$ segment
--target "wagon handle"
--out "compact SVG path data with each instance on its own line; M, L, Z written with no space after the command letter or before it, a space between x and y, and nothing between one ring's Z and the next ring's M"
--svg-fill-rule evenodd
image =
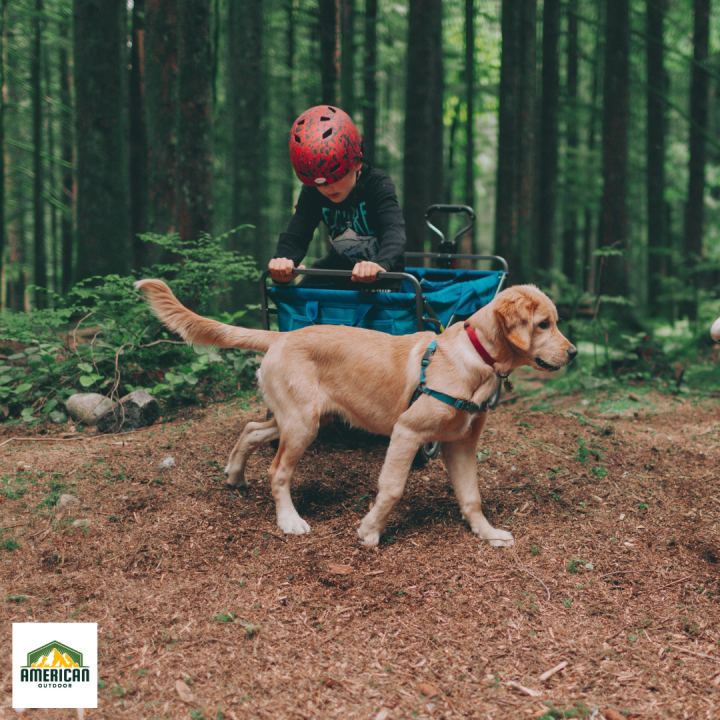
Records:
M406 280L412 284L414 289L417 329L418 333L424 331L423 316L423 299L421 285L414 276L407 273L389 272L378 273L378 280ZM292 270L293 275L304 275L338 277L352 277L352 270L315 269L311 268L296 268ZM270 274L270 270L265 270L260 277L261 293L261 307L264 330L269 330L269 320L267 300L267 286L266 281ZM276 283L281 286L289 284L286 283ZM361 286L373 284L357 283ZM365 288L360 287L357 291L361 291Z
M457 233L453 239L451 248L443 248L442 251L455 250L458 239L473 228L476 217L474 211L471 207L463 205L456 205L434 204L427 208L424 217L429 228L440 237L441 243L446 243L445 235L434 225L430 221L431 216L437 212L448 214L454 214L465 213L468 217L469 223Z

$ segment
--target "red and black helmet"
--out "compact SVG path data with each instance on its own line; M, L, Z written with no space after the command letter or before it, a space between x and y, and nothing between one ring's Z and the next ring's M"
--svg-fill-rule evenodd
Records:
M362 140L359 132L349 116L338 108L326 105L312 107L301 114L293 124L290 137L289 148L292 165L298 177L305 185L314 186L334 183L349 173L357 162L362 160Z

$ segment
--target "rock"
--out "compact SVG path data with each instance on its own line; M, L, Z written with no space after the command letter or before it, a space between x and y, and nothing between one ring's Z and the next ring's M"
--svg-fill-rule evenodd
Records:
M113 408L116 403L104 396L97 393L77 393L69 398L65 404L65 408L72 419L87 425L95 425L100 417Z
M59 497L55 507L57 513L63 513L75 508L81 505L80 500L74 496L68 494L64 494Z
M73 526L78 527L85 527L89 525L90 521L87 519L76 519L72 524Z
M98 419L96 423L99 431L104 433L127 432L151 425L158 419L160 410L158 402L146 390L140 389L130 393Z
M169 456L163 460L158 466L159 471L164 471L169 469L175 467L176 463L172 456Z

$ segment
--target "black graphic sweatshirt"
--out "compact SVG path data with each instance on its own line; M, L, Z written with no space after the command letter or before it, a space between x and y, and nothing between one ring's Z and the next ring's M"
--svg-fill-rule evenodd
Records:
M281 232L274 258L291 258L297 267L305 256L314 233L320 222L324 221L332 239L345 232L348 225L360 236L376 236L379 242L379 253L375 262L389 272L404 272L405 227L403 215L397 199L395 187L390 177L383 172L364 163L356 185L344 201L336 204L320 193L316 188L304 185L286 232Z

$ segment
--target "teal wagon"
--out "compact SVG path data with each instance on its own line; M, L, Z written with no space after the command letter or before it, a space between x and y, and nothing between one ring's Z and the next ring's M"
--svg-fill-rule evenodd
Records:
M474 226L475 212L467 206L432 205L425 213L427 225L442 238L437 253L405 253L406 261L434 263L435 267L407 267L404 273L382 273L382 280L398 280L399 291L373 291L372 284L361 290L336 289L331 282L338 277L349 278L352 271L296 269L295 274L318 276L313 285L295 286L282 284L268 285L269 270L261 277L261 304L264 329L269 329L270 315L277 314L278 330L287 332L311 325L342 325L360 327L396 335L404 335L424 331L440 333L455 322L462 321L490 302L500 290L507 276L508 266L502 257L490 255L458 254L456 250L459 239ZM470 223L458 232L452 241L446 241L442 232L429 221L434 213L466 213ZM461 260L488 261L501 269L479 270L456 267ZM423 462L438 455L440 443L427 443L418 452L418 461ZM326 275L328 285L319 284Z

